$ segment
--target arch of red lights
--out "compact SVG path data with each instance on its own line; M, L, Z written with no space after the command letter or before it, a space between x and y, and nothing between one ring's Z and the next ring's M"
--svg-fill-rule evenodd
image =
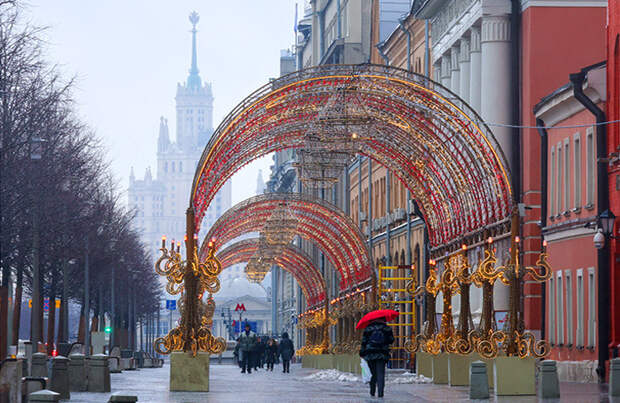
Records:
M431 246L443 245L469 234L496 227L506 222L511 212L513 201L507 164L500 147L489 129L467 104L447 89L425 77L397 68L367 64L322 66L306 69L281 77L258 89L238 105L220 124L203 152L194 180L190 203L194 210L197 229L217 191L236 171L251 161L274 151L291 148L309 149L309 137L322 140L313 143L318 151L343 150L368 157L384 165L405 184L418 204L428 226ZM346 128L348 124L363 128L363 133L352 135ZM339 129L326 128L326 122L340 122Z
M323 277L317 268L313 264L309 256L300 248L292 244L279 247L271 246L278 249L274 259L275 264L292 274L300 286L304 294L308 308L310 309L325 303L326 299L326 287ZM247 263L262 248L260 240L257 237L252 239L244 239L229 246L217 253L217 258L219 259L223 269L239 263Z
M286 207L297 223L292 232L313 243L322 251L328 260L340 274L340 290L345 291L357 285L367 283L371 284L374 280L374 272L364 237L354 222L333 204L309 195L294 193L269 193L250 198L237 204L227 211L214 223L204 240L201 251L207 250L207 244L211 242L213 247L217 250L227 243L244 234L263 231L266 227L266 222L276 210Z

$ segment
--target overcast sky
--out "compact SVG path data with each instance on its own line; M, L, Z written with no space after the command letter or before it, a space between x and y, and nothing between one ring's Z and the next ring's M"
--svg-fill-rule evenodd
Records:
M156 145L160 116L168 117L172 131L175 122L174 99L177 82L185 81L190 65L191 37L188 16L193 9L200 14L197 39L198 65L202 79L212 83L214 95L214 121L215 127L232 108L255 89L279 75L279 57L281 49L290 48L294 37L295 0L201 0L29 0L27 13L34 24L49 27L45 35L48 45L48 60L59 65L67 77L77 76L75 96L80 115L104 140L115 176L125 192L128 185L128 175L132 166L140 179L148 166L156 169ZM262 168L266 180L271 158L266 157L248 166L233 177L233 204L254 194L258 168Z

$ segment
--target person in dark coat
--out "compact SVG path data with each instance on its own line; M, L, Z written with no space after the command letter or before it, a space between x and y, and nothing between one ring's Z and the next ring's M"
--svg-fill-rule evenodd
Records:
M267 342L268 338L264 337L263 337L260 344L259 355L260 365L258 365L262 368L264 368L265 360L265 353L267 345Z
M385 373L385 367L390 358L390 345L394 342L394 338L392 330L383 319L379 319L370 323L365 329L363 333L360 351L360 356L366 360L371 371L370 390L370 395L375 396L376 389L378 389L378 397L384 397Z
M283 362L283 373L290 373L290 361L294 354L294 347L292 341L290 340L287 332L284 332L281 339L278 350Z
M257 341L254 347L253 354L253 364L254 370L257 370L259 366L260 367L263 368L263 359L265 348L265 344L261 337L257 337Z
M246 369L248 374L251 373L252 368L251 355L253 350L256 343L256 336L254 332L252 332L249 324L245 324L245 330L243 331L238 339L239 344L242 358L242 369L241 373L246 373Z
M267 365L267 370L273 371L274 365L277 359L278 353L278 345L275 339L272 338L268 340L265 350L265 361Z

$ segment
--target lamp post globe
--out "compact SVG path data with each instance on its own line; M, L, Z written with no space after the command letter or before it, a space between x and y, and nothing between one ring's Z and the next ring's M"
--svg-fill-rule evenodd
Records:
M614 228L616 216L611 211L607 209L600 214L598 218L598 225L601 230L605 236L613 235Z

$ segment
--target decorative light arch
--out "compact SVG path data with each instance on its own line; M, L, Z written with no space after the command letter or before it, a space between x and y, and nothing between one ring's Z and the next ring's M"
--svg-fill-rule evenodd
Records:
M340 274L340 290L345 291L351 288L365 283L374 284L375 279L374 272L364 237L353 221L334 205L326 201L308 195L295 193L269 193L250 198L234 206L223 214L213 225L204 240L201 250L206 251L208 243L217 250L227 243L244 234L267 230L267 220L279 209L286 208L296 223L295 227L290 229L293 235L299 235L317 245Z
M282 246L271 246L275 251L274 263L283 269L291 273L301 287L309 309L313 308L326 302L326 287L324 279L320 272L313 264L309 256L300 248L292 244ZM246 263L260 250L264 250L260 240L257 238L242 240L233 244L218 252L216 256L219 259L223 269L239 263Z
M190 203L195 213L195 223L198 228L209 204L221 186L241 167L255 159L274 151L291 148L302 149L306 152L341 152L364 155L384 165L410 189L418 204L428 226L431 245L435 247L457 240L463 236L504 225L509 218L513 203L507 162L498 143L477 114L462 100L439 84L419 75L398 68L366 64L322 66L302 70L282 77L258 89L238 105L223 121L212 136L201 157L194 180Z

